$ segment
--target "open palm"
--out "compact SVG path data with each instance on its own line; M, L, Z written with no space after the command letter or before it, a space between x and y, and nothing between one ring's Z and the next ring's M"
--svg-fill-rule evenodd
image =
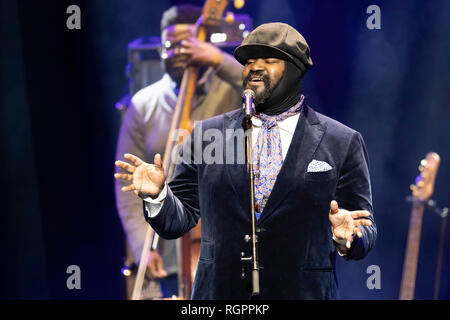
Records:
M333 234L336 239L346 239L346 247L349 248L353 239L353 236L356 235L360 238L362 237L362 233L359 227L362 226L369 226L373 223L368 219L364 219L370 216L369 212L365 210L360 210L350 211L343 209L338 209L338 204L334 199L330 204L329 221L330 219Z
M126 180L132 182L129 185L122 187L122 191L128 192L133 191L142 198L151 197L156 198L164 187L164 183L166 178L164 170L162 166L162 161L160 155L156 154L154 158L154 164L148 164L132 154L125 154L124 158L130 161L131 164L119 160L115 162L115 165L127 171L129 173L116 173L115 176L116 179Z

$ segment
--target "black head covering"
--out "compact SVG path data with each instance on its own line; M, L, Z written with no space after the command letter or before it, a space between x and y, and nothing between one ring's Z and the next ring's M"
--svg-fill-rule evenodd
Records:
M302 90L302 84L303 72L293 63L289 61L285 61L285 69L282 77L278 83L273 89L268 99L261 104L256 104L255 102L256 111L269 115L277 115L282 113L300 101Z

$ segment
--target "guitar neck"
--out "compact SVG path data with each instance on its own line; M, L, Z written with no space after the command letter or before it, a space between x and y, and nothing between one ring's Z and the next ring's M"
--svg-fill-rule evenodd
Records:
M409 229L408 233L407 244L402 277L401 287L399 299L402 300L413 300L414 296L417 268L420 244L420 240L424 208L424 204L419 201L414 201L410 219Z

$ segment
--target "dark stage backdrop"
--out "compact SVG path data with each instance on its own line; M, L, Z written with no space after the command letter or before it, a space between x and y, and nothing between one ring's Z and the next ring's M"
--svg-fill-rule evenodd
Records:
M0 121L1 143L1 228L3 260L0 299L121 299L125 297L124 281L120 273L124 252L124 237L115 207L113 187L113 164L120 119L114 105L127 88L124 71L127 60L127 43L143 35L158 36L160 16L170 5L186 1L108 0L73 1L1 1L0 14L1 112ZM449 206L450 170L449 126L450 112L450 0L365 1L301 0L250 0L242 11L253 16L255 25L272 21L287 22L297 28L309 42L314 63L305 80L305 92L310 105L362 133L369 151L376 224L378 228L378 241L372 252L363 261L349 261L339 258L337 268L341 299L397 299L399 290L411 206L404 200L416 175L419 161L429 151L440 153L442 162L437 178L434 198L440 206ZM439 217L427 211L424 217L416 295L417 299L432 299L440 226ZM440 299L450 299L449 261L450 235L446 240ZM68 30L66 8L75 3L81 8L81 30ZM381 30L368 30L366 8L374 3L381 8ZM68 290L66 268L77 264L81 270L81 290ZM381 288L369 290L367 267L377 265L381 272ZM190 1L201 5L202 1Z

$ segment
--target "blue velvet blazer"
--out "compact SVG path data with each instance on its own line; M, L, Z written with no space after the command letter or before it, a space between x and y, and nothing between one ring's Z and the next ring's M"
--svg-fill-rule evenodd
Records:
M355 238L346 259L361 259L370 251L376 240L376 227L374 223L367 152L361 135L354 130L317 112L305 105L302 110L289 149L270 196L257 224L259 231L260 299L336 299L337 284L335 274L335 264L336 248L333 241L328 217L330 201L335 199L341 208L349 210L368 210L371 214L372 227L363 227L363 239ZM250 253L250 245L244 241L244 236L251 233L251 223L249 195L249 181L245 164L218 164L194 163L194 150L192 146L192 161L184 161L176 166L173 180L169 183L168 194L158 215L147 220L160 236L170 239L180 237L194 227L201 216L202 222L202 232L200 256L192 293L192 299L249 299L251 291L251 274L245 279L241 279L241 252ZM234 137L225 134L225 129L241 129L243 113L240 109L203 121L201 125L203 131L214 127L223 133L223 145L227 146ZM307 172L308 165L313 159L326 162L332 166L332 170L321 172ZM195 139L197 126L187 143L205 148L211 142Z

